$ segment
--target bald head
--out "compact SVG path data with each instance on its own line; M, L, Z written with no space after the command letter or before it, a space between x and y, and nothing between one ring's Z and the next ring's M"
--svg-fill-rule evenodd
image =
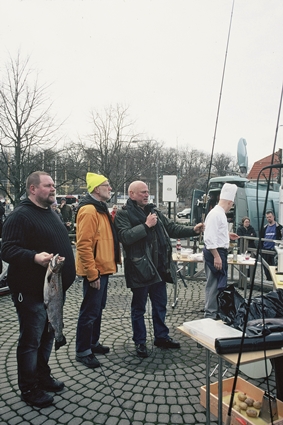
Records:
M142 181L134 181L129 185L128 192L130 198L138 203L136 204L142 208L144 208L148 203L149 197L149 193L148 186Z

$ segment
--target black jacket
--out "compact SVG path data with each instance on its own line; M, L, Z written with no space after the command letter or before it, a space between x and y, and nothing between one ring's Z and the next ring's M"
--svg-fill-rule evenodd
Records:
M2 259L9 263L8 274L8 284L12 293L26 293L33 294L39 301L43 300L43 289L46 271L46 268L34 262L34 257L36 253L45 252L57 254L65 258L65 263L62 270L62 279L63 289L67 290L74 280L76 275L75 268L74 256L67 230L57 214L50 208L44 209L34 204L31 200L27 198L20 203L6 219L3 226L2 241Z
M192 227L189 227L175 224L172 220L167 219L153 204L149 204L144 208L145 218L150 213L157 213L159 227L165 242L164 256L165 270L159 270L157 262L159 245L157 235L157 230L153 227L149 228L143 223L132 226L128 212L128 204L131 203L135 208L139 208L134 201L128 200L126 205L117 212L114 223L118 233L118 237L123 246L124 252L124 257L125 277L128 288L135 288L145 286L162 281L162 280L175 283L177 278L176 267L172 259L172 249L170 237L175 238L188 237L196 235Z
M249 236L256 237L257 235L255 230L250 224L246 229L246 227L242 225L238 227L237 232L238 236ZM255 241L253 240L248 240L248 247L253 248L255 248ZM240 240L239 241L240 243Z

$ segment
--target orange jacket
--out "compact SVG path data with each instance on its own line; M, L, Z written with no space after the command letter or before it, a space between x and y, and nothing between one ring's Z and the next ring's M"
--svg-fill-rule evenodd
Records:
M96 280L100 275L111 274L117 271L115 260L113 235L107 214L98 213L94 205L88 204L79 209L76 220L76 236L77 240L76 247L76 271L78 276L86 276L89 281Z

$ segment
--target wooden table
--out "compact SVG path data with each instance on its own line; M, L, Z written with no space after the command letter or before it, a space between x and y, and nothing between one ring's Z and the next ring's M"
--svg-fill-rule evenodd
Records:
M175 253L172 254L173 261L175 262L176 266L181 278L185 285L184 279L195 280L199 278L201 273L204 273L204 266L202 269L195 273L192 266L190 269L190 273L188 277L183 276L181 272L181 268L176 264L181 263L188 265L189 264L193 265L199 263L203 265L204 262L202 257L193 255L189 256ZM255 259L251 258L248 260L244 260L242 256L238 255L237 263L232 261L234 260L228 257L228 266L231 266L231 280L233 280L233 267L238 266L239 276L239 287L244 289L244 298L246 298L247 284L247 279L246 266L251 266L252 268L255 264ZM172 308L176 307L178 301L177 294L177 282L174 288L174 300L172 304Z
M186 328L183 325L176 328L187 336L192 339L205 348L206 352L206 407L207 411L206 420L206 424L209 425L210 423L210 353L216 354L218 357L218 423L220 425L222 424L222 393L223 371L223 360L224 360L231 364L236 365L238 361L239 353L231 354L227 354L221 355L217 354L215 348L212 344L207 342L204 337L200 337L193 334ZM279 357L283 356L283 349L275 349L271 350L263 351L245 352L241 354L241 365L250 363L261 360Z
M277 273L277 266L269 266L270 275L271 275L273 283L273 289L275 290L279 289L283 289L283 274L281 273Z

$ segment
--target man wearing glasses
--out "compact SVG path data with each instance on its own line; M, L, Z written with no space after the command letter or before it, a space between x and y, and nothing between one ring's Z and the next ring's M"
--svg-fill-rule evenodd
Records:
M86 178L88 193L79 204L76 221L76 236L77 240L76 251L76 267L77 275L83 277L83 299L80 310L77 327L76 342L76 360L82 363L87 367L92 368L96 368L100 366L100 362L96 359L95 354L105 354L109 352L109 347L101 345L99 341L101 324L102 312L106 304L108 280L109 276L117 271L116 265L119 261L119 245L115 230L106 203L110 199L111 193L111 187L106 177L102 175L91 173L87 173Z

